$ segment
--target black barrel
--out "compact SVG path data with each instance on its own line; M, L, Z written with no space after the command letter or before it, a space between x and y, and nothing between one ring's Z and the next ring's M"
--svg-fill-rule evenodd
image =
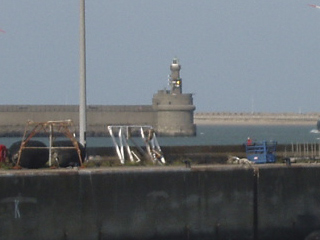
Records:
M57 163L60 167L79 166L81 165L80 159L76 149L74 148L71 148L67 149L54 149L52 154L56 165ZM74 147L73 143L69 140L62 140L60 141L54 141L53 143L53 147ZM82 161L84 161L86 153L84 147L78 142L76 143L78 144L81 154Z
M24 145L27 147L37 147L37 149L23 149L21 155L19 165L24 168L30 168L34 169L44 167L47 161L49 156L49 152L44 143L40 141L34 140L30 140ZM20 146L21 146L21 141L19 141L12 144L9 149L9 158L12 163L17 164Z

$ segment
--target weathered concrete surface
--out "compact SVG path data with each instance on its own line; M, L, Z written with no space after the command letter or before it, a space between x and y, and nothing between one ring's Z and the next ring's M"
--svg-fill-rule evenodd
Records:
M311 232L320 229L320 182L319 167L315 165L296 165L289 167L282 165L255 165L256 171L252 167L219 165L187 168L175 167L134 167L69 170L0 170L0 239L116 239L259 239L303 239Z
M320 230L320 166L311 164L309 165L299 166L299 165L287 168L276 168L260 169L258 182L259 188L259 192L258 196L259 202L259 233L260 239L274 239L280 235L287 236L282 239L304 239L306 234L316 230Z
M250 170L236 169L232 171L195 171L183 168L161 168L154 168L105 170L55 171L57 170L37 171L26 170L22 172L10 171L1 174L0 181L1 202L0 209L0 239L130 239L212 239L212 236L229 236L240 234L246 239L250 239L252 232L252 175ZM15 200L19 202L18 211L15 207Z

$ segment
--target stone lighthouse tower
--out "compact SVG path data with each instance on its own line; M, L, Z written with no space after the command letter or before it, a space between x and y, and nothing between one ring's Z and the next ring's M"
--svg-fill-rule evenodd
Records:
M183 136L192 136L196 135L196 127L194 123L193 112L194 114L195 107L193 104L193 98L191 93L182 94L182 80L180 77L180 71L181 67L177 58L174 58L170 66L171 73L169 78L170 90L161 90L153 96L153 102L152 106L156 117L155 128L159 136L160 135Z

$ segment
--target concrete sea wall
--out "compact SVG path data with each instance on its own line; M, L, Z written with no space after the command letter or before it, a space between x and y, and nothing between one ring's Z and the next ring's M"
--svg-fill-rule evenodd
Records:
M259 125L257 124L266 125L270 124L279 125L312 125L316 126L316 124L320 117L319 113L263 113L255 112L257 113L235 112L199 112L194 114L194 122L197 124L219 124L242 125L240 124L249 125Z
M85 169L37 170L0 170L0 239L91 239L208 239L303 239L313 231L320 229L320 167L313 165L299 165L288 167L281 165L272 165L256 166L255 169L241 166L220 166L187 168L175 167L146 167Z
M166 92L162 92L154 95L155 99L153 105L89 105L87 108L87 136L108 136L107 125L151 125L156 130L158 135L177 136L194 136L196 133L196 128L193 122L193 114L195 107L192 103L192 94L186 94L172 95ZM21 136L24 132L26 123L29 119L35 122L43 122L57 120L64 120L71 119L74 124L76 133L78 132L79 120L79 106L75 105L0 105L0 136Z
M76 132L78 131L79 121L79 107L75 105L0 105L0 136L21 136L24 132L26 123L29 119L35 122L41 122L57 120L64 120L71 119L74 124ZM146 105L118 106L112 106L90 105L87 110L87 136L104 136L108 134L107 125L150 125L155 126L155 113L151 106Z

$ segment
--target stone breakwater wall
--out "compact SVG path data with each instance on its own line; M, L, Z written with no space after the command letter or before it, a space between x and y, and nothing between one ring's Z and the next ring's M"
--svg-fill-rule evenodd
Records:
M196 133L196 128L193 121L193 114L195 107L192 103L192 94L187 94L173 95L162 92L154 95L153 105L91 105L87 106L87 136L109 136L107 125L150 125L156 130L158 135L175 136L194 136ZM66 120L71 119L74 124L76 133L79 127L79 106L75 105L0 105L0 136L21 136L24 132L26 123L29 119L35 122L42 122L58 120Z
M79 106L75 105L0 105L0 136L21 136L24 132L27 120L31 120L35 122L41 122L57 120L66 120L71 119L74 124L76 133L78 131L79 121ZM107 126L116 123L120 125L130 124L136 124L155 125L155 114L151 106L142 105L144 106L88 106L87 111L87 136L103 136L108 134Z
M166 167L123 168L67 170L0 170L0 177L0 239L12 240L73 239L91 240L112 239L116 240L129 239L170 239L174 240L185 239L240 239L280 240L284 239L299 240L304 239L312 232L320 229L320 208L319 204L320 188L319 167L302 166L288 167L281 165L263 165L254 168L239 166L194 167L190 168Z
M315 125L320 118L320 113L305 113L301 114L291 113L242 113L216 112L211 113L195 113L194 120L196 124L277 124L281 125L296 124L304 124Z

